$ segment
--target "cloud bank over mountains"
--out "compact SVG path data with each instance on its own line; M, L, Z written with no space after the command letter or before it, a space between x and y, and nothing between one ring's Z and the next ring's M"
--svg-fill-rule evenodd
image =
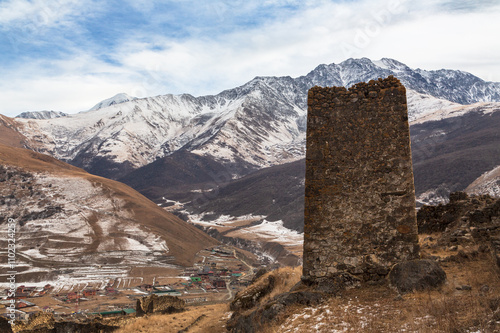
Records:
M497 1L470 1L426 0L415 3L408 0L310 1L281 0L258 2L218 0L207 3L196 1L130 1L58 0L53 2L18 0L0 2L0 46L4 51L0 56L0 88L5 93L0 97L1 113L12 116L28 110L51 110L74 112L88 109L98 101L121 92L140 97L170 93L213 94L248 81L258 75L302 75L319 63L340 62L351 57L368 57L374 59L389 57L399 59L414 68L419 67L427 69L450 68L465 70L490 81L500 81L500 62L497 56L500 51L500 41L492 35L498 30L500 7Z

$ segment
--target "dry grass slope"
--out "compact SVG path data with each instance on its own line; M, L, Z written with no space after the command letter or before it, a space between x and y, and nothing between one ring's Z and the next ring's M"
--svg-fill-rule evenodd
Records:
M18 132L17 127L22 126L12 118L4 116L0 114L0 144L21 148L28 142L28 139Z
M302 269L301 265L296 267L284 267L265 274L255 281L249 288L253 288L264 282L270 276L274 276L274 287L272 291L268 294L263 297L259 300L259 304L263 304L272 299L276 296L283 293L287 292L300 281L300 278L302 274Z
M135 319L118 330L114 333L177 333L183 330L190 333L207 333L226 332L225 323L229 315L227 304L216 304L212 305L193 307L189 308L186 312L167 315L152 315Z
M414 332L422 333L447 332L498 332L500 328L500 273L488 255L484 254L476 260L458 263L451 262L444 267L448 275L449 280L442 290L419 292L400 296L391 288L380 286L368 286L347 291L342 297L332 298L317 307L294 306L290 308L271 325L262 330L263 333L278 332Z

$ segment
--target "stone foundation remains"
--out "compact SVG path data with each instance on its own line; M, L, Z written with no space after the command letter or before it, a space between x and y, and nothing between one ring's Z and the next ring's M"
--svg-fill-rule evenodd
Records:
M308 94L308 110L306 168L305 219L303 280L312 282L331 281L340 285L360 282L379 281L385 278L394 264L419 258L419 252L415 206L415 200L405 88L398 79L390 76L383 80L359 83L347 90L343 87L311 88Z
M185 310L185 301L177 297L171 296L159 296L155 294L147 296L137 299L136 306L136 316L140 317L149 314L157 313L166 314L181 312Z

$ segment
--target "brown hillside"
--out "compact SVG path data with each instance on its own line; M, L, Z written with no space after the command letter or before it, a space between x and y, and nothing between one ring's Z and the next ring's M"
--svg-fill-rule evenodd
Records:
M139 224L154 233L159 235L168 245L169 250L168 255L175 257L175 263L181 265L191 265L195 254L202 249L217 243L217 241L158 206L131 188L121 183L89 174L83 170L65 163L46 155L41 154L25 149L10 147L0 143L0 165L17 168L23 171L39 174L48 174L57 178L71 179L78 178L87 180L104 191L108 198L123 200L124 204L120 209L130 212L133 218L126 221ZM103 239L93 239L96 244L106 241L106 237L111 235L104 234L100 235L96 233L95 237Z
M9 146L18 147L22 148L28 140L25 136L18 132L17 128L21 125L13 119L9 117L4 116L0 114L0 144L8 145Z

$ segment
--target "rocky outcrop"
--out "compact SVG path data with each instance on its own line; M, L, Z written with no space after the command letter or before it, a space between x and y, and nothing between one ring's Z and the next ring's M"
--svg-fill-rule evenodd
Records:
M446 274L442 268L434 261L425 259L420 260L414 260L396 264L389 273L389 278L391 285L397 289L401 293L406 293L416 291L422 291L440 287L446 282Z
M234 312L228 324L228 330L235 332L261 332L264 326L273 323L281 318L292 305L313 305L319 303L323 298L328 296L317 290L312 289L300 281L300 274L298 269L292 269L288 267L279 269L265 274L252 283L252 285L237 294L234 300L230 305L230 310Z
M422 206L417 213L418 230L419 234L445 231L448 226L471 212L479 209L484 206L485 202L477 197L475 200L470 200L469 196L464 192L454 192L449 195L449 204L440 204L436 206Z
M472 245L477 247L480 252L489 251L500 268L500 198L495 198L488 195L469 196L464 192L455 192L450 195L450 200L448 204L435 206L423 206L419 211L417 215L418 220L419 232L423 234L442 231L436 241L436 245L458 248L458 246L465 246Z
M136 309L136 316L142 316L148 314L157 313L166 314L180 312L184 311L185 307L185 301L177 297L171 296L158 296L154 294L144 297L137 300Z
M237 333L252 333L261 332L264 325L268 324L282 316L285 311L285 309L293 305L302 305L309 306L319 304L324 298L324 294L314 291L309 291L306 290L302 291L289 292L281 294L266 302L262 305L250 311L245 312L235 311L227 324L227 328L230 332Z
M264 278L258 283L254 284L236 295L234 300L230 303L230 311L237 311L246 310L251 308L258 304L259 300L270 293L273 289L275 284L276 279L273 275L269 275Z
M55 321L53 314L49 313L39 312L30 317L30 319L26 322L16 322L16 330L22 333L33 332L42 333L49 332L53 332Z

